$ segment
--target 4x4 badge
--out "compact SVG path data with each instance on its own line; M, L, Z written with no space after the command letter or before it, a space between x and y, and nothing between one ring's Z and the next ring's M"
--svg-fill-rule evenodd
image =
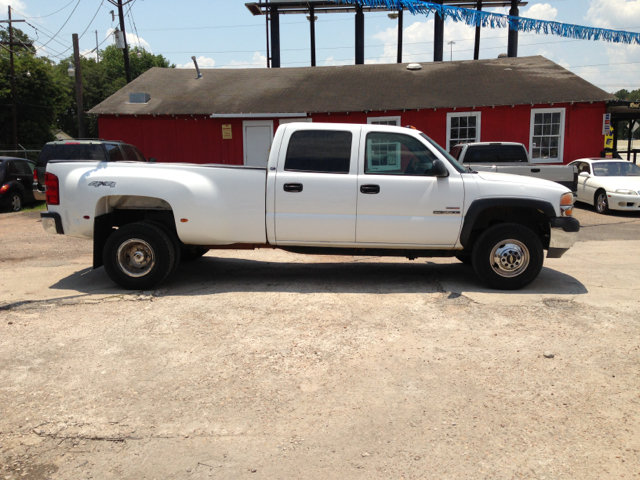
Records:
M88 186L98 187L102 186L106 186L112 188L116 187L116 182L104 181L94 181L90 183L89 182Z

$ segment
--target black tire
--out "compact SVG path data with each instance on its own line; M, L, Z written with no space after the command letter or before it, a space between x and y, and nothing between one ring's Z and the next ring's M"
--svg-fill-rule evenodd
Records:
M537 235L530 229L517 224L501 224L492 227L483 232L475 243L472 254L473 266L478 277L492 288L504 290L514 290L522 288L532 282L539 274L543 266L544 254L541 242Z
M174 264L172 270L169 274L173 273L179 265L182 259L181 256L181 245L180 241L177 236L177 234L170 230L169 227L162 223L157 221L145 221L145 223L149 223L156 226L165 232L172 242L174 248L175 256Z
M204 247L194 246L184 246L181 250L181 257L183 261L194 261L200 258L210 250Z
M472 257L471 253L461 253L457 255L455 255L456 260L457 259L464 264L470 266L472 265Z
M9 210L12 212L18 212L22 210L22 207L24 203L23 197L21 193L19 192L12 192L10 196L9 206Z
M594 201L594 205L597 212L601 214L605 214L609 211L608 198L605 190L598 190L595 194Z
M174 244L168 234L156 225L144 222L140 222L126 225L113 232L106 241L103 253L103 261L106 272L113 281L125 289L138 290L145 290L156 286L166 279L174 267L176 256Z

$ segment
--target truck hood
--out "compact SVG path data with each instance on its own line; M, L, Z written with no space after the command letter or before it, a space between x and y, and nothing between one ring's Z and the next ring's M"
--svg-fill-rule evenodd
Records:
M483 171L476 173L478 177L487 182L494 183L506 183L515 184L528 187L539 187L545 191L556 191L561 194L571 191L569 189L561 185L551 181L527 176Z

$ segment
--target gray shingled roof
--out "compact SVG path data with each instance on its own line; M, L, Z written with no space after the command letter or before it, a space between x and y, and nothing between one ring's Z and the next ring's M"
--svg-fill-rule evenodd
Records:
M406 64L379 64L321 67L258 69L215 69L203 70L203 78L198 80L194 69L152 68L125 87L89 111L93 114L224 114L318 112L344 112L510 105L597 101L612 100L613 96L542 56L469 61L422 63L422 70L409 71ZM148 104L129 104L129 93L149 93L151 98Z

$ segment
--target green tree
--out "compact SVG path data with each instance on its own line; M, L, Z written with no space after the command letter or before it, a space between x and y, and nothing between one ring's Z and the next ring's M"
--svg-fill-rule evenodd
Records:
M634 90L630 92L625 89L621 89L613 94L620 100L625 100L633 102L637 102L640 101L640 89Z
M33 148L40 148L42 144L53 139L51 128L58 112L64 103L66 94L65 89L57 76L52 63L48 58L35 56L35 49L29 44L33 41L19 29L14 29L14 42L20 42L24 45L13 46L17 113L18 143L24 147ZM10 61L8 49L3 47L0 51L0 123L5 127L0 130L0 144L7 146L13 144L13 133L11 80ZM8 41L8 35L7 31L0 31L0 38L4 41Z

